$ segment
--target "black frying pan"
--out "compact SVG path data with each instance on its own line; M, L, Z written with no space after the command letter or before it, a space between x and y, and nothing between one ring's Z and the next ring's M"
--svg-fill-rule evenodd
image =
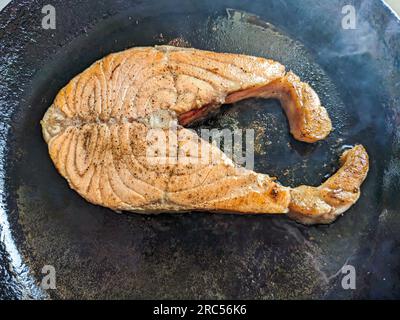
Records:
M351 1L357 12L356 30L342 29L342 8L349 1L276 0L226 1L222 0L198 1L68 1L54 0L50 3L56 8L56 31L41 28L42 8L48 1L14 1L0 13L0 116L0 298L263 298L400 298L400 207L399 203L400 151L400 21L381 1ZM107 209L91 205L76 194L56 171L47 153L47 147L41 136L39 121L59 90L75 75L106 54L139 45L165 44L172 40L176 43L186 41L196 48L249 54L277 59L298 74L315 88L332 118L335 130L325 141L310 145L293 140L289 133L287 122L277 102L252 99L221 108L221 114L200 126L222 128L254 128L256 132L256 170L274 175L285 185L318 184L338 168L337 158L348 144L363 143L370 154L371 168L359 201L338 221L328 226L305 227L282 216L218 215L205 213L147 216L135 214L117 214ZM43 265L55 266L57 290L44 291L39 287ZM341 267L346 264L354 266L356 273L356 290L343 290Z

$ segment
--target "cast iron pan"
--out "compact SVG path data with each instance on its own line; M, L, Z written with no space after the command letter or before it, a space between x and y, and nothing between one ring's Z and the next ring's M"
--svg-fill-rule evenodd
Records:
M341 27L342 7L349 1L266 1L177 1L90 1L68 2L57 0L50 2L56 8L56 30L44 30L41 26L42 8L48 1L14 1L0 14L0 118L0 221L1 225L0 258L0 298L258 298L262 299L321 298L400 298L400 208L399 204L400 178L400 113L400 24L398 18L380 1L352 1L357 13L356 30L346 30ZM221 114L200 126L218 128L254 128L256 135L255 170L276 176L284 185L319 184L338 167L337 160L343 149L356 143L362 143L370 154L371 168L360 199L353 208L332 225L305 227L282 216L220 215L205 213L147 216L126 213L120 214L89 204L68 187L66 182L56 171L47 153L47 147L41 136L39 121L59 90L75 75L106 54L134 46L164 44L171 42L203 49L250 54L276 59L298 74L315 88L331 116L335 129L327 140L311 145L298 142L290 136L286 119L276 101L252 99L222 108ZM45 291L39 287L44 265L53 265L56 271L56 289ZM356 273L356 290L343 290L341 267L346 264L354 266Z

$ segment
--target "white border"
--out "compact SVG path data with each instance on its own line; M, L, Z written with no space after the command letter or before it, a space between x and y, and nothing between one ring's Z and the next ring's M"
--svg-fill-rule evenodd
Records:
M4 10L4 8L7 4L11 2L11 0L0 0L0 12L3 8Z

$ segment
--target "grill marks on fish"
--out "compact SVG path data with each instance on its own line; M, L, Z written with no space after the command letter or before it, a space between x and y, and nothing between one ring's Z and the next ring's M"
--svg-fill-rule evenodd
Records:
M204 210L244 213L286 213L291 209L291 216L305 223L318 222L329 222L358 199L360 185L368 169L368 158L361 161L352 156L354 149L348 152L344 166L337 174L320 187L301 187L293 189L282 186L271 177L236 166L221 150L205 141L183 126L203 117L223 103L230 103L250 97L275 98L280 100L289 120L291 132L295 138L307 142L312 142L325 138L332 128L328 114L314 91L291 72L286 72L284 66L272 60L242 55L218 53L198 50L163 46L136 48L112 54L98 61L73 79L59 93L42 120L43 135L49 147L49 153L57 169L68 181L71 187L90 202L117 210L149 212ZM212 161L206 163L185 161L189 158L201 158L198 149L212 155ZM150 146L161 147L168 146L166 154L149 157L147 151ZM155 128L164 132L167 141L154 137L149 139L149 131ZM362 147L356 147L357 155L367 155ZM170 136L171 128L175 129L176 137ZM349 181L343 190L343 181Z

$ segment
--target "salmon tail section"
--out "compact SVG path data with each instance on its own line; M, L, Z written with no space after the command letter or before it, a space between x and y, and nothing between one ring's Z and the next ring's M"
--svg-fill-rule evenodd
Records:
M351 149L344 152L340 158L341 168L331 177L319 187L306 186L304 185L291 189L291 199L288 216L304 224L331 223L341 214L350 208L358 199L360 195L360 187L367 175L369 168L369 158L365 148L361 145L357 145Z

